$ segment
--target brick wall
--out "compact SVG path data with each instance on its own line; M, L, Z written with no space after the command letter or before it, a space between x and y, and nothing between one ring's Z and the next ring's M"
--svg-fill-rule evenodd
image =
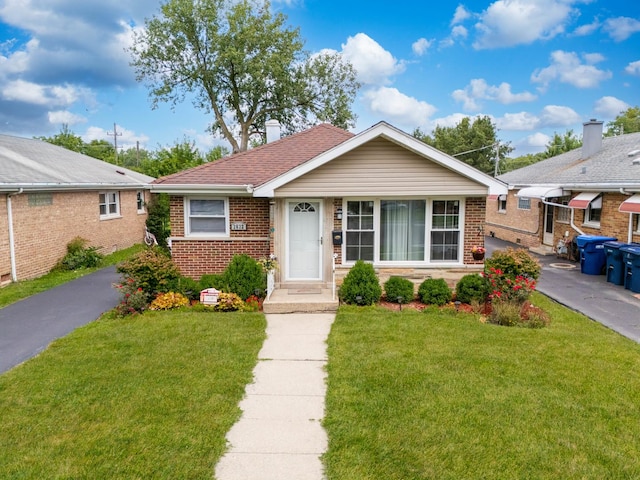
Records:
M192 239L184 236L184 201L183 197L172 196L170 200L170 212L172 236L172 257L182 274L198 280L203 274L221 273L230 262L234 254L248 254L257 260L268 256L271 251L270 216L270 205L268 199L259 199L248 197L229 197L229 223L242 222L246 224L246 230L231 231L228 238L218 240Z
M541 232L540 228L543 212L543 206L539 199L530 198L530 210L518 209L518 199L515 195L517 191L510 191L507 196L507 206L504 212L499 211L499 200L486 200L486 222L485 233L506 241L528 247L534 247L541 245Z
M99 194L95 191L91 192L75 192L53 193L51 205L30 206L28 192L12 197L12 202L17 276L19 280L34 278L47 273L66 253L66 245L77 236L88 240L88 245L100 247L100 253L106 254L141 242L144 234L144 225L148 215L138 213L136 191L120 191L120 217L101 221L99 213ZM4 258L1 264L0 276L4 277L10 270L10 266ZM2 221L6 224L6 198L3 204L4 213ZM0 252L4 253L3 247L4 233L0 237Z
M10 257L9 236L7 210L7 198L5 194L0 197L0 285L11 281L11 268Z
M482 197L468 197L465 202L464 249L463 264L482 264L484 260L474 260L471 251L471 246L480 246L484 247L486 198Z

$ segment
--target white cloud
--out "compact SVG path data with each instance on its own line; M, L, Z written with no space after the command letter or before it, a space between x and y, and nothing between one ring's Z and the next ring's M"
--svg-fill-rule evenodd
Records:
M456 90L452 93L452 97L457 101L463 103L463 108L468 111L478 111L481 107L481 100L485 100L496 101L502 104L509 104L534 101L537 96L528 92L517 93L512 93L510 84L503 82L498 86L488 85L484 79L472 79L469 84L463 89Z
M501 117L496 119L496 125L500 130L523 131L533 130L539 126L539 118L533 114L526 112L519 112L517 113L508 113Z
M619 42L625 40L633 34L640 31L640 21L636 19L627 17L619 17L606 20L603 27L604 31L608 33L615 41Z
M466 38L468 35L468 31L464 26L458 25L452 28L451 36L453 39L462 38Z
M593 23L581 25L574 30L572 34L575 36L588 36L596 31L600 28L601 24L598 19L594 19Z
M536 148L545 148L550 141L551 141L551 137L547 135L540 132L537 132L528 136L523 140L518 143L518 147L525 148L525 147Z
M342 44L342 54L354 67L358 74L358 80L367 85L386 85L390 83L390 77L391 77L404 71L404 63L399 61L392 56L391 53L381 47L377 42L367 35L363 33L359 33L354 36L348 38L346 44Z
M75 125L80 123L84 123L88 120L86 118L80 115L75 114L66 110L61 110L57 111L52 111L48 113L48 118L49 122L53 125Z
M605 118L614 118L624 111L628 109L630 105L623 101L615 97L609 96L604 96L595 102L594 109L595 112Z
M462 5L458 5L454 14L454 16L450 24L452 26L461 23L465 20L471 17L471 13Z
M522 44L530 44L538 40L548 40L565 31L565 26L575 12L571 7L571 2L564 0L496 0L481 15L480 21L475 25L479 35L478 39L474 44L475 49L486 49L506 47Z
M565 127L573 125L580 122L581 118L579 114L569 107L554 105L546 105L543 109L540 115L540 127Z
M626 73L631 75L640 76L640 60L629 63L625 69Z
M85 90L72 85L58 85L48 86L22 80L16 80L5 83L1 88L0 93L0 97L4 100L16 102L22 102L35 105L50 107L69 106L80 99L88 95Z
M598 69L591 63L600 61L603 57L597 54L587 54L583 55L583 60L587 63L582 63L576 52L567 52L558 50L551 53L551 65L545 68L536 70L531 76L531 80L536 83L540 83L543 89L547 87L551 82L555 80L572 85L578 88L592 88L598 86L599 83L612 77L612 72Z
M397 123L410 128L425 125L429 117L435 113L436 109L435 107L427 103L408 96L402 93L395 88L383 87L366 90L362 98L370 111L393 123Z
M430 48L433 43L433 40L428 40L424 38L420 38L412 44L412 49L415 54L419 56L420 56L424 55L429 48Z

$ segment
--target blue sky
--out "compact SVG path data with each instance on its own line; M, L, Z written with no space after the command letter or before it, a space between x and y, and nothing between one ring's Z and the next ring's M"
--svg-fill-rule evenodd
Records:
M625 0L513 0L450 2L393 2L374 0L274 0L271 7L287 15L290 25L299 27L308 51L335 50L354 63L363 86L352 108L359 115L355 133L384 120L410 133L417 127L428 133L437 125L453 126L466 116L489 115L499 129L498 137L517 149L511 156L542 151L554 132L563 133L570 128L580 136L583 122L593 117L608 123L621 111L640 104L640 2ZM136 83L126 50L134 30L144 27L144 19L158 13L160 2L151 0L0 0L0 133L29 137L56 134L65 123L86 141L97 139L113 141L114 122L119 133L118 146L157 149L188 137L203 150L225 142L206 133L210 119L187 102L172 110L167 104L152 111L145 87Z

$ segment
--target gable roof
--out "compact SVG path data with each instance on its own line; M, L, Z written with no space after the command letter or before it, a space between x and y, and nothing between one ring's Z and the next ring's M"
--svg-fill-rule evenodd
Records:
M586 158L582 158L582 149L578 148L536 163L499 176L498 178L513 187L518 188L536 185L554 185L568 189L585 190L594 189L599 191L616 190L622 188L640 191L640 133L632 133L619 136L602 138L602 147L599 151ZM639 161L634 164L634 159Z
M98 189L138 189L147 186L154 178L149 176L78 153L40 140L9 136L0 134L0 191L14 191L20 189L32 191L39 190L75 190Z
M491 193L505 194L507 189L505 184L401 131L385 122L381 122L357 135L327 124L322 124L274 142L206 164L156 180L152 185L153 191L173 193L252 193L257 197L274 197L274 190L376 138L384 138L474 181L489 188Z
M180 172L160 178L153 182L153 189L160 191L179 191L185 189L194 190L194 187L202 186L207 188L218 187L222 190L245 189L261 185L351 138L354 134L331 125L324 123L306 130L267 144Z

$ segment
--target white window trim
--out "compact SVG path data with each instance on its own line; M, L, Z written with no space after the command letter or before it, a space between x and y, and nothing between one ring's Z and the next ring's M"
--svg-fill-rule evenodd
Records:
M417 196L407 197L389 196L380 197L343 197L342 211L347 212L347 201L374 201L374 224L373 228L374 234L374 258L373 262L374 267L406 267L410 266L417 267L450 267L463 265L465 246L464 242L465 234L465 197L421 197ZM426 201L425 218L425 239L424 250L427 260L417 261L380 261L380 206L381 200L422 200ZM431 251L430 235L432 231L432 203L437 200L448 201L459 201L459 248L457 261L441 260L432 261L430 257ZM342 265L351 266L356 262L346 260L347 221L343 220Z
M635 225L635 229L633 231L634 234L640 234L640 214L633 214L633 217L632 222L634 222L633 225Z
M190 197L184 197L184 236L190 238L199 238L204 239L211 238L218 239L230 237L229 204L229 198L227 197L192 196ZM225 233L191 233L190 216L190 204L191 200L222 200L224 203L225 229Z
M144 190L140 190L136 191L136 202L137 212L138 214L142 214L146 213L146 209L145 205L146 203L145 194ZM138 196L141 195L142 197L142 201L141 208L138 208Z
M101 220L105 220L117 218L121 218L120 193L119 191L114 191L98 191L99 199L100 199L100 195L105 195L106 202L106 206L107 214L100 214L99 216ZM110 204L108 199L110 194L115 194L115 198L116 212L114 213L109 213L109 206ZM103 204L99 201L99 207Z
M584 211L584 217L583 226L591 228L599 229L601 226L601 221L595 221L590 219L590 216L592 204L596 203L599 207L600 213L600 218L602 215L602 196L600 195L593 199Z

